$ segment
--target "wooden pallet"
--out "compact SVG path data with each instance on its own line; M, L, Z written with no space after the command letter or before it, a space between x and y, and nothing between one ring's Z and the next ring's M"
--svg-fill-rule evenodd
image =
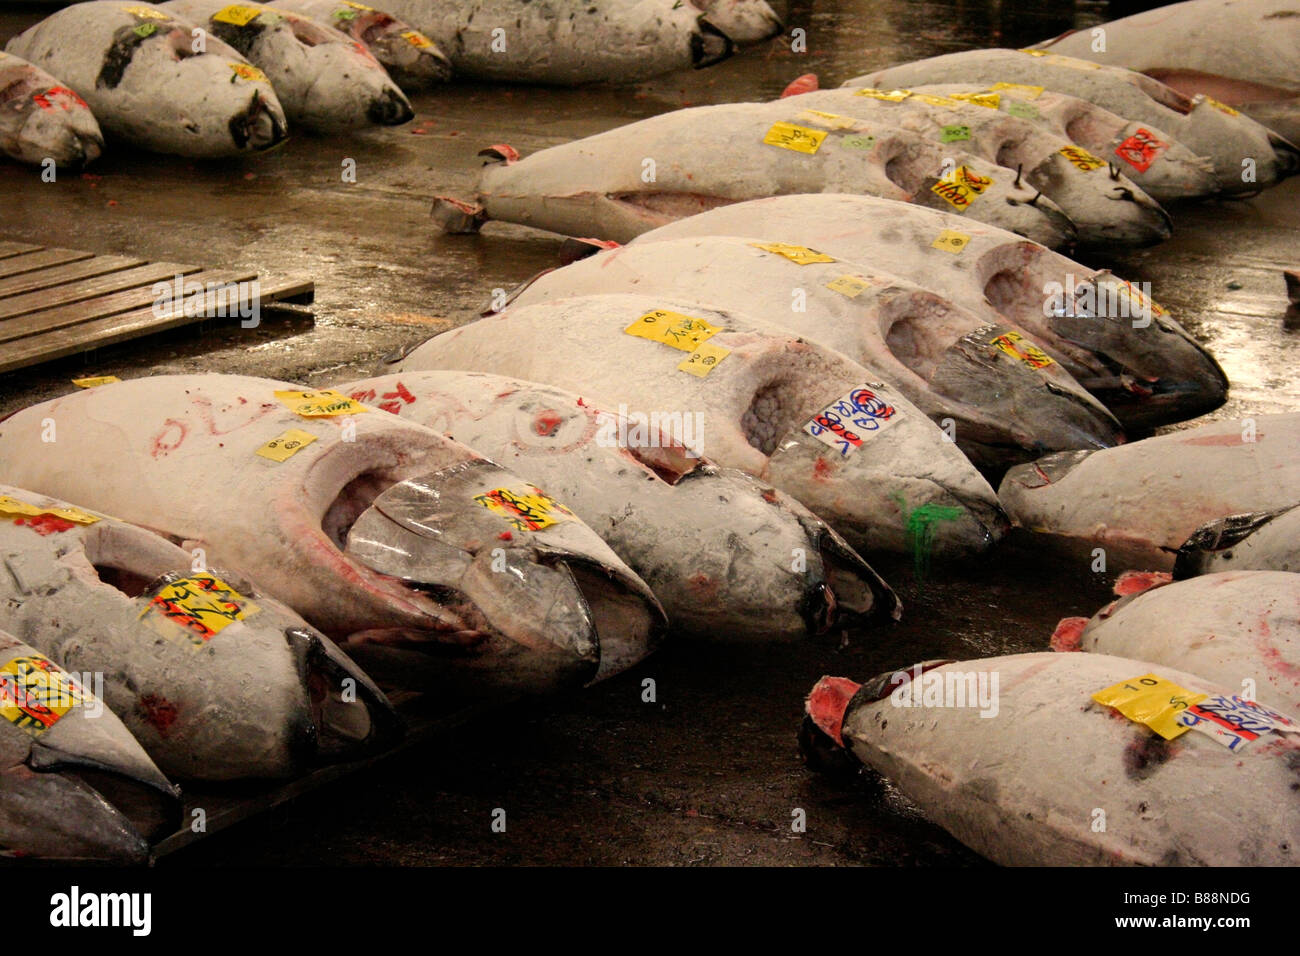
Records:
M107 255L0 240L0 373L13 370L210 318L202 314L185 315L184 302L167 309L156 308L155 282L173 282L178 274L187 282L232 287L226 306L228 316L276 303L309 304L314 300L314 282L284 277L264 277L251 270L215 270L180 263L151 262L127 256ZM257 280L256 290L245 284Z

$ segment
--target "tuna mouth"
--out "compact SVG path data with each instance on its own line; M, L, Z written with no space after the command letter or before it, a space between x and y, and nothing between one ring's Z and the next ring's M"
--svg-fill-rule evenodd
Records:
M1277 159L1279 178L1286 178L1300 173L1300 147L1276 133L1269 131L1269 139Z
M736 50L730 38L709 22L706 16L702 15L697 18L697 31L690 38L692 64L694 68L699 69L714 65L728 59Z
M181 825L183 810L179 789L172 785L158 772L147 776L124 767L112 766L82 755L63 751L38 741L32 748L27 765L38 773L55 773L75 778L94 791L131 823L133 829L148 842L153 843L176 831Z
M259 92L253 91L247 110L231 118L228 127L231 137L237 148L241 149L248 148L254 151L264 151L280 144L288 137L287 129L276 115L269 103Z
M1289 509L1282 509L1276 511L1247 513L1229 516L1209 522L1197 528L1178 549L1172 574L1174 580L1184 580L1207 572L1214 557L1219 556L1230 558L1234 548Z
M901 618L903 607L897 595L869 564L828 526L802 517L800 521L820 554L823 571L823 580L812 585L806 593L802 612L809 634L815 636L841 629L859 627L873 620L885 617L895 621Z
M394 87L385 87L381 94L370 103L367 109L367 117L371 123L382 126L395 126L410 122L414 117L415 113L406 97Z

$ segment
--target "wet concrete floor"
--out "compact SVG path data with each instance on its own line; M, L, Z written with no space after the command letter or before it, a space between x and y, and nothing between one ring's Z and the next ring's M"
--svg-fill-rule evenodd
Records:
M983 864L879 780L827 780L804 771L794 748L803 695L824 672L861 678L932 657L966 658L1041 649L1059 617L1092 613L1105 602L1112 575L1042 555L1014 540L979 567L935 568L920 582L906 561L876 561L907 602L905 621L837 643L752 647L675 642L639 669L578 696L510 707L443 742L409 753L187 849L163 865L354 863L447 864ZM254 330L213 322L0 377L0 415L67 391L74 376L214 371L260 375L324 386L370 373L384 354L471 319L493 294L556 262L556 236L496 223L474 237L438 235L427 218L433 194L471 195L478 149L502 141L528 152L681 106L771 98L799 73L818 72L825 86L892 62L977 46L1018 46L1117 15L1104 3L805 1L788 6L788 26L807 29L808 52L796 55L780 38L708 70L679 74L623 89L569 90L459 84L413 98L419 115L409 126L340 138L298 136L272 155L214 164L114 149L87 174L44 185L31 170L0 162L0 238L219 267L233 265L312 277L318 286L314 316L270 315ZM1153 295L1216 353L1234 383L1229 404L1211 417L1300 409L1299 338L1286 324L1282 269L1300 265L1300 180L1251 200L1173 208L1176 236L1162 246L1103 262L1125 278L1152 282ZM0 5L0 42L41 18L48 7ZM490 829L494 808L507 810L506 833ZM341 181L346 158L356 160L356 184ZM806 811L807 832L792 831L793 810ZM656 702L641 700L646 678L655 680Z

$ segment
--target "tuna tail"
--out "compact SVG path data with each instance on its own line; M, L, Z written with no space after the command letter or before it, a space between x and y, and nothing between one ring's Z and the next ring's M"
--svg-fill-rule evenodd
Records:
M485 209L480 204L467 202L444 196L436 196L431 207L431 216L438 227L447 234L473 234L478 232L489 219Z
M1173 580L1181 580L1197 576L1210 570L1214 555L1233 548L1287 509L1275 511L1247 513L1229 516L1206 523L1194 530L1183 545L1178 549L1173 570Z

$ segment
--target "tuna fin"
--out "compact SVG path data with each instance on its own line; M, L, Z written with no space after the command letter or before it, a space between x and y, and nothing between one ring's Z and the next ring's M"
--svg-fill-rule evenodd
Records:
M431 215L438 227L448 234L470 234L477 233L488 219L486 212L481 205L462 201L450 197L436 196L431 207Z
M479 151L477 155L481 157L487 157L493 162L501 162L507 165L512 165L520 160L519 152L507 144L494 144Z
M818 74L808 73L800 76L789 83L780 95L780 98L786 98L810 92L820 90Z

